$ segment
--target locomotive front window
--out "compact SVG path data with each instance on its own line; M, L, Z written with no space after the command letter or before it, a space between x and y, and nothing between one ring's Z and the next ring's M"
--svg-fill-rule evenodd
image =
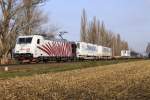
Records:
M30 38L19 38L17 43L20 44L30 44L32 41L32 37L28 37Z
M26 43L31 43L32 42L32 38L26 38Z
M18 44L24 44L25 42L25 38L19 38L18 40Z

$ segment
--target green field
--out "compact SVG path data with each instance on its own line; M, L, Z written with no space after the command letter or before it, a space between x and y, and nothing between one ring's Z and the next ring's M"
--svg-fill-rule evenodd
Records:
M56 63L48 64L39 64L25 65L9 66L8 69L9 69L6 73L4 70L4 66L0 68L0 78L2 79L9 78L18 77L25 76L29 76L37 74L44 74L52 72L54 73L59 72L72 70L79 69L87 68L91 67L102 66L107 65L121 63L126 62L137 61L134 59L130 60L111 60L105 61L107 60L101 61L89 61L81 62L65 63L58 63L54 64Z

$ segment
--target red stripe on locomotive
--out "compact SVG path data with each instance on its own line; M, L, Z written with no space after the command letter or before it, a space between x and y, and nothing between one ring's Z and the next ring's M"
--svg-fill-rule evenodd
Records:
M52 43L48 42L40 46L38 46L38 48L50 56L65 57L73 56L72 55L72 50L71 43L65 42L60 42L52 41Z

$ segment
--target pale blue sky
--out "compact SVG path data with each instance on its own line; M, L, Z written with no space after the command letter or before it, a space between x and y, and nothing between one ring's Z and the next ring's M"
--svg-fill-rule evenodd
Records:
M122 38L128 42L131 48L135 49L137 51L144 52L147 42L150 42L150 0L49 0L44 7L45 12L48 14L51 22L57 25L62 28L59 30L64 30L70 32L64 36L69 40L73 40L78 41L80 37L80 20L82 9L85 8L88 16L88 19L91 20L93 16L95 16L105 23L107 29L120 34Z

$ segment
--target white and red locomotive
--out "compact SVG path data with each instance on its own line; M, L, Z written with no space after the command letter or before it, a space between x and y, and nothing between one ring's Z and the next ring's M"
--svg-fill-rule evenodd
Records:
M94 59L98 59L102 57L107 57L112 58L111 49L106 47L100 46L93 44L82 42L71 42L64 40L58 40L50 39L44 36L40 35L30 35L28 36L20 36L17 38L16 45L14 51L14 58L19 61L45 61L43 62L52 61L63 61L79 59L88 59L86 58Z

